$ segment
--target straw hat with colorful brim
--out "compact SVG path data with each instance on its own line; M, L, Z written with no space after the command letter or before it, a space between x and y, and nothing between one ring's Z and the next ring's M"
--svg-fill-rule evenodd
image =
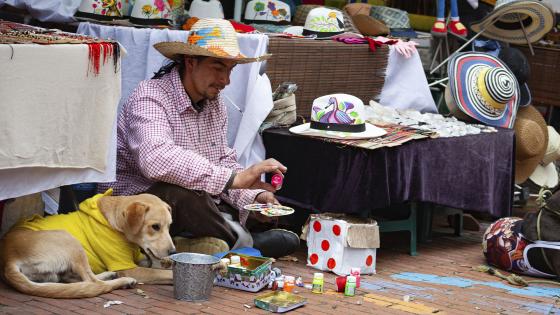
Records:
M515 183L519 184L525 181L531 175L542 160L545 154L549 137L546 123L543 117L534 106L528 106L519 109L514 127L516 140L515 159Z
M362 101L354 96L346 94L331 94L314 99L311 111L311 122L296 126L289 129L289 131L296 134L339 139L363 139L379 137L387 133L386 131L366 122L364 116L364 105Z
M515 119L519 101L519 88L516 79L509 69L502 61L495 57L484 53L468 52L454 55L449 62L448 71L449 81L446 101L451 113L456 108L468 116L487 125L506 128L512 128Z
M485 29L483 36L489 38L513 44L527 44L527 40L531 43L538 41L551 30L555 23L555 18L553 13L547 6L540 2L535 0L498 0L493 11L481 20L472 24L471 29L475 32L480 32ZM521 19L523 27L519 21Z
M192 26L187 38L187 42L163 42L155 44L153 47L166 57L173 60L177 60L181 55L200 56L204 56L232 60L240 64L260 61L269 58L269 54L253 58L243 55L240 51L236 33L233 27L229 21L221 19L200 19Z

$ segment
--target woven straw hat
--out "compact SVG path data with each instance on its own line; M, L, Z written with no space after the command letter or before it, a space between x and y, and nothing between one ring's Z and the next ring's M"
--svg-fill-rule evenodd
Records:
M543 117L534 106L528 106L519 109L515 122L514 127L516 139L515 162L515 183L519 184L525 181L534 171L543 158L547 149L549 136L546 123Z
M554 162L560 158L560 135L552 126L548 126L548 143L546 151L542 160L537 166L529 178L532 182L541 187L555 188L559 183L559 175L556 166Z
M475 32L479 32L483 29L485 29L483 36L505 42L515 44L526 44L528 39L531 43L536 42L552 29L555 20L553 12L547 6L536 0L497 0L493 11L481 20L472 24L471 29ZM521 19L528 37L526 39L523 29L517 17Z
M200 56L205 56L224 59L233 60L239 63L247 63L260 61L269 58L269 54L253 58L243 55L240 51L235 30L229 21L221 19L200 19L192 26L187 38L187 42L163 42L155 44L154 48L167 58L175 60L181 57L181 55Z

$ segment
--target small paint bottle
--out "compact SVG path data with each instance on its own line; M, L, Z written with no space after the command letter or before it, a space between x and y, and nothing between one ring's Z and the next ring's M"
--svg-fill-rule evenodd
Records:
M348 276L346 280L346 283L344 295L347 296L353 296L355 295L356 285L356 277L354 276Z
M284 278L284 282L283 291L288 292L292 292L295 286L295 277L293 276L285 276Z
M360 278L361 268L351 268L350 272L350 276L351 275L356 277L356 288L360 288Z
M273 175L271 179L271 184L276 190L280 190L282 186L283 182L283 175L277 173Z
M322 294L324 291L324 278L323 273L314 273L314 274L312 282L312 292L315 293Z
M232 256L230 258L230 262L229 266L239 268L243 267L241 265L241 263L240 256L236 255Z

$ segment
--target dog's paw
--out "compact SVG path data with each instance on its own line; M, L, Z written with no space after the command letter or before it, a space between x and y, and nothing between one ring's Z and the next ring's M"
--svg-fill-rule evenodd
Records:
M172 268L173 264L173 261L168 257L163 257L159 262L160 265L162 269L168 269Z
M115 272L110 271L106 271L96 275L96 277L100 280L104 281L111 280L118 278L118 274Z
M118 278L124 282L123 288L133 288L137 284L137 280L133 278L129 277L121 277L123 278Z

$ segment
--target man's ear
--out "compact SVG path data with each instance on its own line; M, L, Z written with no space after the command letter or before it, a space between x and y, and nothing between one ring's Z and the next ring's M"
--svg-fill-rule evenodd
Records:
M126 223L124 229L125 232L129 232L134 235L139 233L142 228L144 221L145 214L149 210L149 206L147 204L140 202L135 202L127 207L126 211L123 212L123 216L125 216L125 221Z

